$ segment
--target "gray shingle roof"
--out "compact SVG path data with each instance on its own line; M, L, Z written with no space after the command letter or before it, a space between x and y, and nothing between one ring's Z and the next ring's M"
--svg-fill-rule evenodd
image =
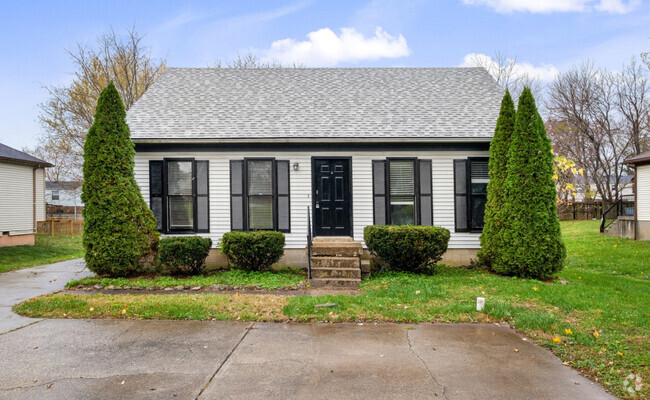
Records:
M52 164L33 156L0 143L0 161L4 161L38 166L41 167L48 167L52 166Z
M343 68L313 69L250 69L170 68L129 110L127 118L134 141L149 139L205 140L308 139L319 138L342 139L424 139L463 138L488 139L492 137L503 92L483 68Z

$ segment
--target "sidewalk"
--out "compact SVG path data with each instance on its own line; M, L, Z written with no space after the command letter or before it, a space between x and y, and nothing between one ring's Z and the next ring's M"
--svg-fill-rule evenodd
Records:
M81 258L67 261L14 271L0 274L0 334L16 329L40 320L37 319L21 317L12 312L11 308L16 304L33 297L64 289L66 283L71 280L93 275L93 273L85 269L85 262Z

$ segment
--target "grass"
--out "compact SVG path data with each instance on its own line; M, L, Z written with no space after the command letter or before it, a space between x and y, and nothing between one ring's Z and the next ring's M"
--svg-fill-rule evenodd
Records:
M55 236L35 235L35 246L17 246L0 248L0 273L67 260L83 257L84 253L81 240L81 236Z
M98 284L104 287L113 286L117 288L126 287L158 287L162 288L180 286L197 286L226 285L240 287L253 287L257 286L263 289L271 290L282 288L291 287L305 281L306 276L302 271L298 270L285 269L277 272L250 272L239 270L230 270L215 272L215 274L184 277L160 276L149 278L142 277L130 278L109 278L89 277L69 282L65 287L72 288L82 285L93 286Z
M335 322L356 321L429 322L508 322L541 345L552 350L565 362L597 380L614 393L624 398L647 398L650 393L650 272L650 242L633 241L598 234L598 221L563 222L563 232L568 252L567 264L559 276L566 284L497 276L483 271L440 266L434 276L421 276L399 273L380 273L362 283L363 294L356 296L339 295L314 297L300 296L285 298L248 295L116 295L53 295L30 300L15 307L16 311L27 316L57 318L153 318L176 319L232 319L274 321L290 320L303 322L324 321ZM639 374L644 382L643 391L636 395L626 393L622 382L629 373ZM476 296L486 297L486 309L482 312L476 312ZM314 305L328 302L338 303L334 309L315 309Z

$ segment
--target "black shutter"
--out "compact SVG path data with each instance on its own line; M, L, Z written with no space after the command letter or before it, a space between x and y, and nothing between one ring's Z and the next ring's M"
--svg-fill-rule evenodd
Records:
M460 160L454 160L454 193L455 215L455 228L456 232L468 232L468 200L467 187L468 161L464 159Z
M276 189L277 213L276 211L277 219L277 230L284 232L290 232L290 198L289 191L290 193L289 184L289 161L285 160L279 160L275 162L276 170Z
M373 187L373 203L374 225L386 225L386 191L387 193L386 184L386 160L373 160L372 163Z
M419 225L429 226L433 225L432 210L432 164L431 160L418 160L419 184Z
M164 214L163 197L164 193L163 188L163 161L149 161L149 182L150 186L149 190L150 198L150 207L157 221L157 229L162 232L163 228L163 222Z
M245 209L244 204L244 160L230 160L230 183L231 205L231 230L244 230L245 226L244 219L245 215L244 213Z
M200 233L205 233L210 231L209 226L209 161L196 161L195 171L196 175L196 208L197 222L196 231Z

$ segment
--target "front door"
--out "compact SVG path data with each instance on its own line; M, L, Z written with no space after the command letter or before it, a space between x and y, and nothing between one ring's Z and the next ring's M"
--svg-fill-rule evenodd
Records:
M312 158L313 178L314 236L352 236L351 209L351 158Z

